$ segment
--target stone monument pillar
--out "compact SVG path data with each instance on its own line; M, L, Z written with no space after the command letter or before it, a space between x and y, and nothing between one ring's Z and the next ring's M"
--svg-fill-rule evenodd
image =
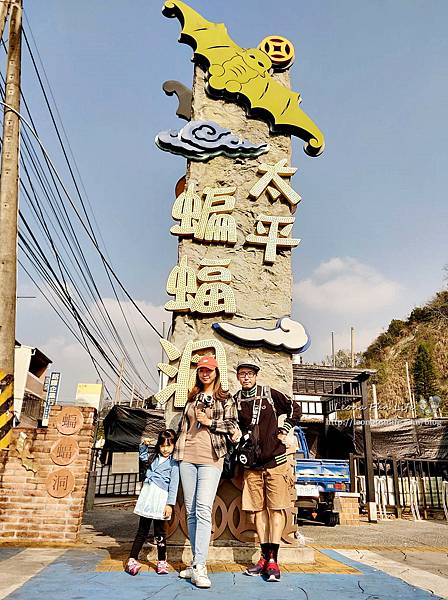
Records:
M290 165L291 155L290 135L270 135L268 125L263 121L256 119L248 119L243 108L229 101L210 99L205 90L203 68L196 66L193 87L192 121L212 121L224 125L236 135L244 139L269 145L269 151L259 157L233 159L227 156L218 156L205 163L188 160L185 186L194 184L199 194L205 188L223 188L234 187L235 208L232 212L236 222L237 240L235 245L212 244L188 238L179 239L179 262L184 257L188 257L188 264L198 271L203 258L230 260L231 286L235 296L236 312L232 315L173 312L173 322L170 341L179 348L184 348L187 341L214 337L225 347L231 390L236 392L237 386L235 366L240 360L249 358L261 366L259 380L291 396L292 390L292 362L291 353L265 346L249 347L231 341L214 332L211 325L219 321L230 321L237 326L274 328L279 318L291 314L292 292L291 249L279 251L274 264L267 265L263 263L264 247L247 245L246 237L255 231L256 216L260 214L285 215L290 216L291 212L288 205L283 202L272 202L265 192L255 201L249 197L249 191L260 178L257 174L258 167L263 163L273 164L285 158ZM287 72L278 76L288 86L289 80Z
M292 395L292 354L303 351L309 344L308 335L301 324L291 319L292 297L291 253L299 244L293 233L296 209L301 199L290 183L296 169L291 164L291 135L298 135L305 143L305 152L316 157L324 148L323 135L300 107L300 95L290 89L288 70L294 59L294 48L288 40L277 36L264 39L257 48L242 49L230 38L224 25L209 22L180 0L166 0L163 11L166 16L178 18L182 27L180 40L193 47L195 68L192 93L179 82L167 81L163 86L167 94L176 93L180 102L177 115L188 122L177 130L161 131L155 139L159 148L184 156L187 160L186 176L176 185L176 198L172 207L173 225L169 232L178 238L178 261L167 277L167 293L173 298L164 305L172 314L172 326L167 340L161 340L167 359L158 366L168 381L156 396L157 403L165 408L167 426L175 427L194 380L196 363L201 354L213 354L218 362L223 390L237 391L236 366L243 359L260 365L259 382L271 386L288 395ZM241 541L247 539L235 534L233 511L241 509L236 489L224 491L222 486L218 495L222 519L216 531L229 531ZM292 529L289 515L283 537L287 542ZM184 521L179 506L176 512L177 523ZM252 527L241 526L238 531L245 532Z

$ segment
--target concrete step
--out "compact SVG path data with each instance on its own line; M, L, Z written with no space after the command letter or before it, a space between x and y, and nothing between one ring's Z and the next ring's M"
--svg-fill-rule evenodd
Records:
M257 562L260 555L260 548L256 547L252 544L245 544L226 541L223 545L212 543L209 548L208 562L213 563L241 563L248 564ZM315 553L314 548L305 546L281 545L278 556L281 564L289 565L312 564L315 562ZM191 546L187 543L183 545L177 544L172 545L168 542L167 554L169 555L170 562L181 562L185 564L190 564L192 557ZM147 560L151 562L157 561L157 549L155 545L150 547L147 556Z

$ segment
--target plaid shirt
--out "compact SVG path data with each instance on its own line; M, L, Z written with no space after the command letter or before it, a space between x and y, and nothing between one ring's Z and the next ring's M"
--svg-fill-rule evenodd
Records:
M231 436L235 430L239 430L238 423L238 417L236 403L230 395L225 402L215 401L212 407L212 421L209 428L212 445L218 459L224 457L227 451L227 435ZM187 403L185 407L179 424L178 437L173 457L177 460L183 460L187 436L190 424L187 414L189 403Z

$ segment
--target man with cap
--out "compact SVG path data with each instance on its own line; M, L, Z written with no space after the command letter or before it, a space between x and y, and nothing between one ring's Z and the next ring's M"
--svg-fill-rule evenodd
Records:
M260 367L251 361L239 362L236 370L241 389L234 397L237 404L239 425L243 434L252 429L255 419L258 424L258 455L255 463L244 469L244 478L242 498L242 510L255 513L255 524L261 547L261 556L258 562L246 569L245 574L251 576L266 575L268 581L280 581L280 570L278 564L278 553L284 522L282 510L291 508L292 504L290 490L291 471L286 452L285 439L291 428L298 424L301 416L301 409L299 405L280 392L267 386L257 385L257 377ZM279 415L286 415L283 425L278 427L278 419Z

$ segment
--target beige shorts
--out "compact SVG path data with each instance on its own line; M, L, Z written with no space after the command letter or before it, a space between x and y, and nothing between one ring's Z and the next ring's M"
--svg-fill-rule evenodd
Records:
M274 467L257 470L245 469L244 474L242 501L242 509L246 511L256 512L268 508L274 510L279 510L291 508L293 504L291 496L291 486L293 482L292 468L290 462Z

